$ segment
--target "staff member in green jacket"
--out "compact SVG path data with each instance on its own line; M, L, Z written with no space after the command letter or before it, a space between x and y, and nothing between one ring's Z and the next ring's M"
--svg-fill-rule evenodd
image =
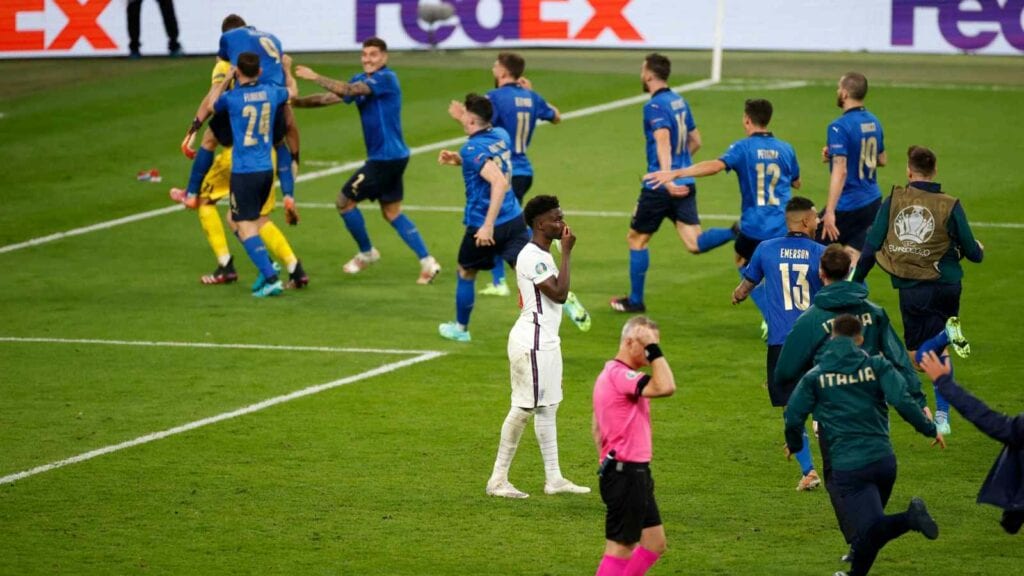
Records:
M939 183L935 181L937 157L930 149L912 145L908 150L907 185L894 187L891 194L883 203L870 230L854 275L853 281L863 281L876 261L891 277L892 286L899 291L900 308L904 326L904 339L911 357L927 339L945 328L948 320L959 315L963 273L960 261L963 257L979 264L984 258L983 246L975 238L959 200L943 192ZM943 434L951 433L948 422L949 404L936 389L935 423ZM954 349L963 356L962 349Z
M802 431L807 417L813 412L830 447L834 469L832 483L837 490L854 531L855 552L849 576L866 576L880 550L886 543L912 530L920 532L930 539L938 538L938 528L922 500L913 497L906 512L890 515L883 513L896 479L896 460L889 436L888 403L919 432L945 446L933 423L928 419L908 393L906 385L891 363L880 356L870 356L860 347L864 342L861 321L847 313L834 318L831 340L824 346L817 365L801 379L791 397L785 412L787 455L802 448Z
M819 274L824 286L814 297L812 306L797 319L782 348L775 371L776 384L781 389L791 391L797 383L815 364L821 350L831 335L834 318L841 314L852 314L860 320L863 326L864 349L869 354L880 354L890 362L905 380L910 395L927 414L926 399L921 390L921 383L884 309L867 299L867 289L861 284L845 281L851 266L851 257L838 243L828 247L822 256ZM848 545L853 543L853 530L846 521L842 501L831 483L832 466L827 436L819 430L819 440L822 456L822 475L840 526ZM843 559L848 562L852 554L846 554Z

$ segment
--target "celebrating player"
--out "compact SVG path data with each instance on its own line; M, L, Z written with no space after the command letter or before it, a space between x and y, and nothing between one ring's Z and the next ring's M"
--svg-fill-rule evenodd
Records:
M592 433L601 461L599 471L601 496L607 508L605 519L605 552L595 576L644 575L666 550L666 538L654 492L654 483L651 473L652 445L650 399L674 395L676 388L674 375L659 346L660 334L657 324L644 316L636 316L627 321L622 330L618 352L613 360L607 362L594 384ZM645 365L652 367L649 375L638 370Z
M743 272L743 279L733 292L732 301L736 304L746 299L758 285L763 286L763 311L768 323L767 347L767 386L772 406L785 407L793 388L780 388L774 376L776 364L786 338L797 319L811 304L812 299L822 285L819 275L819 264L826 247L812 239L818 225L818 216L813 203L809 199L796 196L788 201L785 211L788 234L783 237L764 241L758 245ZM813 489L820 484L820 478L814 468L809 439L805 430L803 436L803 448L795 453L802 472L802 477L797 486L798 491Z
M805 420L813 412L830 447L834 471L832 481L838 490L844 511L854 533L855 552L849 574L853 576L866 576L882 547L912 529L933 540L938 537L938 527L919 498L912 499L905 513L890 515L883 513L896 479L896 459L889 436L888 403L919 432L945 447L942 436L909 395L903 379L887 360L879 356L870 356L859 347L864 343L861 322L853 314L841 314L833 320L831 339L823 347L817 365L800 380L785 411L787 456L801 449Z
M461 120L464 131L470 136L458 153L443 149L438 156L438 164L462 167L466 197L463 223L466 227L458 258L458 279L456 291L456 320L439 325L439 333L444 338L461 342L471 341L468 326L475 299L475 280L478 270L492 269L495 256L500 256L514 268L520 251L529 241L529 235L522 218L522 210L511 190L509 179L511 172L511 141L504 129L492 127L493 106L486 97L471 93L467 95L463 103L467 112Z
M515 488L508 480L508 473L522 434L531 415L535 415L535 430L545 469L545 494L590 493L590 488L578 486L563 477L559 465L556 420L557 409L562 399L562 361L559 333L562 313L560 309L568 296L570 283L570 258L576 239L564 221L557 197L540 195L532 199L524 208L524 220L532 231L532 239L518 255L516 264L517 282L521 305L521 312L509 335L508 352L511 370L512 406L503 424L497 457L486 490L487 495L515 498L527 498L527 494ZM549 249L554 240L561 240L561 265L557 267Z
M652 189L644 185L637 201L627 238L630 250L630 275L631 291L628 296L611 299L611 309L622 312L642 312L646 310L644 302L644 285L649 262L648 243L665 218L672 220L687 250L693 253L700 252L697 242L701 229L696 204L696 186L693 177L676 179L672 192L664 188ZM644 91L653 94L643 108L643 127L646 139L647 172L666 171L690 167L691 157L701 146L701 137L688 104L684 98L671 90L667 82L671 71L671 64L668 58L655 52L645 57L640 73Z
M430 284L442 268L429 252L416 226L402 211L404 192L404 173L409 161L410 152L403 139L401 120L402 94L397 76L387 65L388 59L387 44L380 38L373 37L364 41L361 56L363 72L354 76L347 82L323 77L308 67L297 66L296 76L315 82L329 92L297 99L292 103L297 107L321 107L339 103L356 104L359 111L368 158L366 163L349 178L339 193L336 204L344 224L357 244L360 251L343 266L343 271L355 275L380 259L380 253L372 244L358 203L364 200L379 201L382 215L419 259L421 269L417 284Z
M230 117L234 141L231 183L232 220L238 225L238 234L250 257L261 273L264 283L253 288L253 295L259 297L273 296L281 293L283 287L272 265L264 243L259 235L260 210L269 197L273 183L273 164L271 158L271 126L281 107L295 92L270 84L259 84L260 60L256 53L244 52L238 56L238 71L237 86L232 90L222 94L215 88L212 107L196 118L203 120L209 114L226 111Z
M855 264L881 201L881 196L877 183L877 168L887 164L882 127L876 116L866 110L863 102L868 90L868 81L862 73L850 72L839 79L837 90L837 105L844 113L829 125L827 131L827 145L822 151L823 161L829 164L831 174L827 204L823 213L820 239L827 242L838 242L846 248Z
M959 200L942 192L940 183L934 181L937 159L931 150L918 146L908 148L907 187L896 187L879 210L864 247L864 255L857 264L853 280L862 282L876 261L891 277L892 286L898 290L906 345L912 358L925 341L946 327L948 319L959 316L962 276L961 257L980 264L984 256L983 245L976 240ZM936 423L943 434L950 434L948 403L936 389Z

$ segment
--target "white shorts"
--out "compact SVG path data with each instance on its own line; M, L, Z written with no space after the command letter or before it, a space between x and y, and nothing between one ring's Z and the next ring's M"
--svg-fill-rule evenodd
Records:
M562 388L562 359L560 349L535 351L510 342L508 348L511 378L511 406L530 409L540 406L550 406L560 403L563 397Z

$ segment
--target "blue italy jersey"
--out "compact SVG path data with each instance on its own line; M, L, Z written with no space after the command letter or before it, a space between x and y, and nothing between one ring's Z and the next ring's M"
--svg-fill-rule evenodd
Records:
M555 110L538 94L515 83L509 83L488 92L487 96L492 103L494 112L492 119L492 124L503 129L512 136L512 175L533 176L532 167L526 154L538 119L549 121L555 117Z
M811 304L814 296L823 285L818 275L821 256L827 247L802 234L791 233L783 237L768 240L759 244L743 273L744 278L755 284L764 281L765 296L763 300L764 312L768 325L768 345L782 345L797 319Z
M795 153L791 145L774 137L770 132L762 132L733 143L719 159L725 164L727 170L735 171L739 183L742 209L740 229L744 235L757 240L775 238L786 235L785 207L791 196L791 183L800 177L799 168Z
M685 99L668 88L664 88L657 91L643 107L644 132L646 141L647 171L651 172L661 170L657 154L657 148L654 134L657 130L666 129L670 132L671 160L671 170L689 167L692 163L688 146L688 133L697 128L693 116ZM675 180L676 185L693 185L696 179L690 177Z
M244 52L252 52L258 55L260 60L261 72L259 82L263 84L272 84L278 86L285 86L286 82L284 71L280 61L283 51L281 43L275 35L260 31L252 27L241 27L221 34L218 57L237 67L237 61L240 54Z
M372 91L371 95L350 96L342 97L346 104L355 103L359 110L368 160L396 160L409 157L410 152L404 141L401 122L402 94L396 74L385 66L370 75L361 72L349 79L349 83L364 82Z
M284 88L268 84L245 84L223 93L213 106L216 112L228 111L234 142L231 152L232 156L232 173L253 173L273 170L271 151L273 147L272 138L272 129L279 106L289 100L289 92Z
M877 118L863 107L849 109L841 116L830 124L827 131L827 143L829 156L845 156L847 160L847 176L836 210L841 211L851 211L867 205L881 197L877 181L877 156L885 151L882 126Z
M464 226L477 228L483 225L491 202L491 184L479 174L488 160L493 160L510 182L511 170L511 142L507 132L500 128L489 128L472 134L460 150L466 195L466 206L464 214ZM495 225L503 224L521 216L522 210L509 184L504 197L501 209L495 221Z

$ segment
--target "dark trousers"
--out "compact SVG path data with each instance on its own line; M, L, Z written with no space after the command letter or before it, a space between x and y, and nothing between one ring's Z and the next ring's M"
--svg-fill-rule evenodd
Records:
M855 530L855 552L849 576L866 576L880 551L888 542L905 534L910 528L907 513L885 515L884 509L890 497L897 473L896 456L888 456L856 470L833 470L833 482L842 500L848 522Z
M166 33L168 37L168 51L176 51L180 49L180 45L178 41L179 30L174 7L173 0L158 0ZM130 41L129 49L133 53L138 52L140 47L140 28L142 0L129 0L127 6L128 30Z
M855 531L848 521L844 503L834 482L830 450L826 437L824 425L819 422L819 432L818 437L822 460L822 479L825 484L837 522L847 544L852 546L855 539Z

